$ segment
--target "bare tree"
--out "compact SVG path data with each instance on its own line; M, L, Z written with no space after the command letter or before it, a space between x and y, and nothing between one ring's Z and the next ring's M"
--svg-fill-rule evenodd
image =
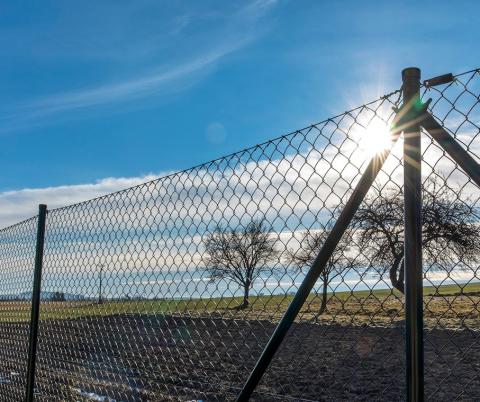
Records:
M425 260L433 267L447 266L455 260L465 262L478 261L480 248L480 229L474 207L460 200L461 194L457 193L438 180L428 179L423 186L422 239ZM362 248L371 260L372 264L378 265L388 272L390 281L393 287L404 293L404 211L403 188L398 188L381 191L367 199L354 218L354 224L360 229L359 242Z
M246 308L249 304L249 293L255 281L262 273L271 272L272 268L268 264L276 258L278 252L275 248L275 241L270 234L271 230L262 218L251 222L245 226L234 229L230 229L219 226L208 236L204 242L206 254L205 261L206 268L213 279L221 279L228 278L243 288L244 293L243 302L240 308Z
M348 255L350 251L352 236L351 232L347 231L342 238L321 273L320 278L322 282L322 295L320 308L318 314L323 314L326 308L327 302L328 285L332 280L346 270L355 266L355 260ZM289 250L288 255L288 260L294 265L295 269L300 270L309 269L312 265L320 250L327 238L330 230L330 227L323 227L319 230L308 230L302 234L299 247L295 250Z

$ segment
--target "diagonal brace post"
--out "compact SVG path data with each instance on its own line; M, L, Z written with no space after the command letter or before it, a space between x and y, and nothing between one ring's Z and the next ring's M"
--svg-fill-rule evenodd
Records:
M423 127L429 134L444 150L464 171L480 188L480 164L476 162L474 158L458 143L452 135L448 133L442 125L428 112L424 117L421 124Z
M374 156L371 160L357 185L342 211L320 251L308 272L289 306L277 326L245 384L237 398L237 402L247 402L261 379L282 342L319 277L333 253L336 247L370 188L388 156L390 153L390 148ZM392 146L396 143L402 131L401 126L397 126L396 122L398 122L397 117L392 126L391 132ZM401 116L397 114L398 118Z

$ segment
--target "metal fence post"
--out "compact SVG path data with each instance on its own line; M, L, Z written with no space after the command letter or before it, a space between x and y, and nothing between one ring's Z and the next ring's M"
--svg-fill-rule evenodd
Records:
M35 369L37 345L38 329L41 293L41 285L43 258L44 251L45 229L47 206L44 204L40 204L39 207L36 246L34 274L32 296L31 316L29 341L28 360L27 377L26 394L25 401L29 402L33 401L35 381Z
M422 209L421 186L421 135L419 121L414 121L404 129L404 200L405 238L404 249L406 331L406 401L411 402L423 401L424 392L423 385L424 380L423 333L423 281L422 258ZM420 94L420 68L407 68L402 71L403 89L403 99L406 110L410 110L421 107Z

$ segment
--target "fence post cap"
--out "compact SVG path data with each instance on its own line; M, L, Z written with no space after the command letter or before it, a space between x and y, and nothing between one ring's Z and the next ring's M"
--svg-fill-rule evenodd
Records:
M407 67L402 70L402 78L404 82L407 79L415 79L420 80L421 71L420 68L416 67Z

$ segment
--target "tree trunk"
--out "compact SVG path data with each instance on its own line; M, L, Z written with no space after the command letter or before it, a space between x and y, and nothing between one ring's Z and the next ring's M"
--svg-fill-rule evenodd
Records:
M392 286L398 290L403 294L404 292L404 271L403 254L395 258L393 263L389 271L389 275Z
M249 305L249 298L250 284L248 281L244 286L244 296L242 306L241 304L240 308L244 309L248 307Z
M322 315L325 312L326 308L327 300L328 282L328 278L323 278L322 294L322 298L320 307L318 315Z

